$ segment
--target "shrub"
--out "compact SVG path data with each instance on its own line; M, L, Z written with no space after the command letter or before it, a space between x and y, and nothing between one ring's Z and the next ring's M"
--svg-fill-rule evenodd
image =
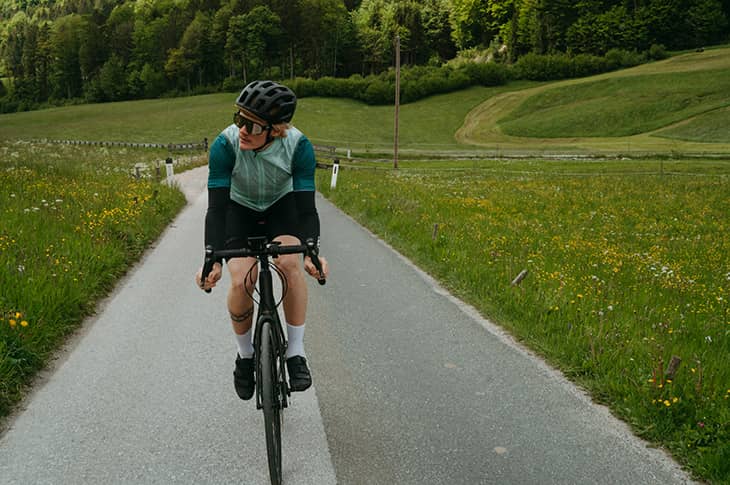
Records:
M540 55L533 53L528 53L520 58L513 66L517 78L539 81L553 80L571 77L571 64L570 57L566 54Z
M666 47L662 44L652 44L648 52L648 57L653 60L660 60L664 59L668 57L668 52L667 54Z
M234 76L230 76L225 78L222 85L222 89L227 92L234 92L242 90L242 81L238 77Z
M572 57L572 68L571 77L583 77L592 75L607 71L608 70L606 58L587 54L580 54Z
M316 87L316 81L309 78L304 78L298 77L288 83L288 87L294 91L298 97L317 96L318 94Z
M638 53L637 51L630 51L614 48L608 51L605 55L607 65L610 70L635 66L646 61L646 55Z
M491 62L468 62L461 65L460 68L468 77L473 84L485 86L496 86L505 84L508 78L508 70L504 65Z
M395 88L393 84L383 80L377 79L371 82L363 94L365 103L376 105L377 104L389 104L393 102L395 97Z

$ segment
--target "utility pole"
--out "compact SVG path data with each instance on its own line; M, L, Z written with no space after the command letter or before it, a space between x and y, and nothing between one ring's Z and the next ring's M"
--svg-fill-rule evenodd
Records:
M395 67L396 71L395 92L395 115L394 138L394 168L398 169L398 155L399 133L399 115L400 93L400 38L398 34L396 34L395 41Z

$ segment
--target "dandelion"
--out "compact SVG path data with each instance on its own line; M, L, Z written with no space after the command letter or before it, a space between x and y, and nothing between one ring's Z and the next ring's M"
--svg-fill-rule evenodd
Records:
M22 320L20 323L21 327L27 327L29 325L27 321L26 320Z
M9 318L9 324L11 328L15 328L16 324L17 326L17 322L16 320L11 318L10 320Z
M664 400L663 403L666 407L670 407L671 405L670 401L668 400Z
M679 398L678 397L674 397L672 400L673 403L677 403L679 400Z

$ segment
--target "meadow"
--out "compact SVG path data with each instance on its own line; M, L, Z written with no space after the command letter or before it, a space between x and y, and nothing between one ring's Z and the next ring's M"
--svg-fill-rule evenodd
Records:
M329 172L319 172L318 186L326 196L589 391L644 438L664 446L699 477L714 483L730 483L730 371L726 363L730 345L730 263L730 139L726 130L730 92L724 88L730 63L729 48L680 56L618 72L554 83L514 83L496 88L475 87L401 106L400 150L402 158L399 171L377 161L344 162L337 189L329 190ZM135 163L165 159L166 151L27 143L19 140L64 139L168 143L210 141L230 122L236 92L192 97L67 107L0 116L0 403L0 416L7 414L37 370L110 288L185 203L182 195L149 175L137 180L130 175ZM294 122L315 142L371 159L392 154L393 109L342 99L302 98ZM499 156L540 155L552 152L589 158L580 160L508 159ZM592 158L606 153L635 155L661 154L657 159ZM510 284L523 269L529 272L519 286ZM714 159L682 157L683 153L716 155ZM667 86L676 85L683 94L674 98Z
M129 266L162 231L185 203L184 197L176 188L157 182L154 170L138 179L131 175L135 163L164 160L164 151L132 151L122 148L85 147L63 145L32 144L21 142L0 142L0 300L0 417L8 414L32 378L64 340L94 309L96 301L107 293Z
M616 161L593 162L497 161L450 162L447 169L440 164L404 162L400 169L342 168L336 189L330 190L328 173L319 173L319 187L323 194L475 307L540 354L632 426L638 435L666 447L697 475L719 484L730 480L730 369L727 365L730 341L730 162ZM510 284L523 269L529 272L519 285ZM673 357L681 359L676 371L669 368Z

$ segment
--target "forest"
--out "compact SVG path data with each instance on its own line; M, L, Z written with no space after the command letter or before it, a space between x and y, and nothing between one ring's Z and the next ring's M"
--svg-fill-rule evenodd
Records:
M0 3L0 111L30 110L47 105L161 97L238 89L255 78L290 79L346 78L373 75L393 69L395 35L399 38L403 65L439 67L458 56L511 65L527 55L602 56L617 48L625 52L645 52L652 48L673 50L692 49L729 41L730 0L222 0L7 0Z

